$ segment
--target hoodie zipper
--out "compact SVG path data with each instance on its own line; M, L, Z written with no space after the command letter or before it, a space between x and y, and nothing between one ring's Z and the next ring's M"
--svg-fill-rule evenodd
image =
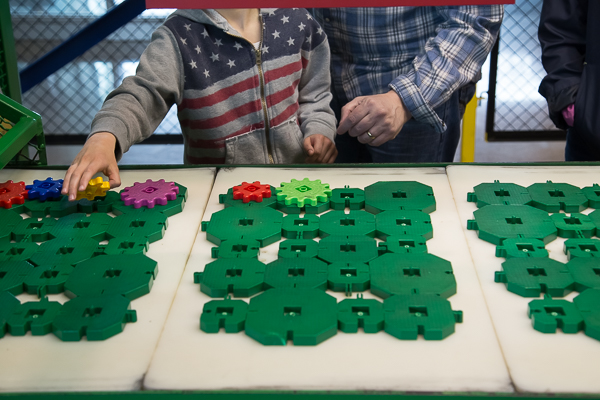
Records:
M262 66L262 58L261 53L264 36L264 28L262 15L259 14L259 19L261 26L261 37L260 44L258 49L254 48L255 44L250 43L246 38L228 33L229 35L247 41L254 49L255 53L257 66L258 68L260 84L260 91L261 103L263 111L263 115L265 126L265 132L267 147L267 153L270 164L274 164L274 162L270 137L270 126L268 116L268 111L265 94L265 83L264 72Z

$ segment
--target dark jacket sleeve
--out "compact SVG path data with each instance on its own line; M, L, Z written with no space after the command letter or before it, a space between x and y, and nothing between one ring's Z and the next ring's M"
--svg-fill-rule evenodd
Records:
M586 47L586 33L588 0L544 0L542 9L538 35L542 50L542 64L548 75L542 80L538 92L547 99L550 118L558 128L564 129L568 128L561 113L564 108L574 103L580 83L585 59Z

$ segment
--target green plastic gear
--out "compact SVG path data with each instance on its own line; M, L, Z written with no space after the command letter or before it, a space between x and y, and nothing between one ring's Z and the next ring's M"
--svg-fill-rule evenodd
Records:
M300 208L306 205L316 206L319 201L323 202L327 201L332 194L332 190L329 188L329 184L322 183L319 179L312 181L305 177L302 181L292 179L291 182L282 182L280 187L276 188L278 201L284 201L285 205L297 204Z

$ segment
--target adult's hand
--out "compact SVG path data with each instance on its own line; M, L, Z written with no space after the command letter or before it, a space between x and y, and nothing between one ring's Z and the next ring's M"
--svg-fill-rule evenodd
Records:
M338 152L333 141L321 134L314 134L304 139L304 147L308 156L305 160L306 163L333 163L337 156Z
M114 135L108 132L100 132L90 137L86 142L82 149L75 158L72 164L66 173L63 184L62 194L69 195L69 201L75 200L78 191L84 191L92 178L96 173L101 172L108 177L110 186L112 188L120 186L121 182L115 154L116 139Z
M343 107L341 111L341 119L337 130L337 134L343 134L348 133L349 135L357 138L359 142L373 146L379 146L386 142L395 138L398 134L404 125L412 116L396 92L392 90L384 94L357 97Z

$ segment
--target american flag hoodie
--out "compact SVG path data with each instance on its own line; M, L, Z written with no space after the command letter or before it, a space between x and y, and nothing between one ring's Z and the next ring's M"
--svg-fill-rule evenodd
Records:
M336 120L330 106L329 48L325 33L305 9L260 9L260 16L263 23L262 40L258 49L235 31L222 16L213 10L177 10L153 34L151 42L142 55L135 76L127 77L119 87L109 94L101 109L93 120L91 134L104 131L112 132L118 141L117 158L121 157L133 144L142 141L154 132L173 104L177 105L185 146L185 164L234 164L303 163L305 158L303 139L311 135L321 134L334 141Z

